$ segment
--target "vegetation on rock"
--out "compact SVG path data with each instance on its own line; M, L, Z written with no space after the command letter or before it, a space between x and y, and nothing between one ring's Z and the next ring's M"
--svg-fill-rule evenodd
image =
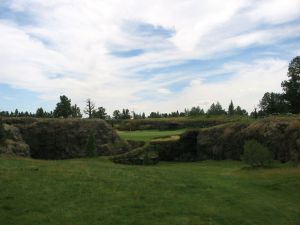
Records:
M249 140L251 141L246 141L244 147L244 152L242 158L244 162L253 167L263 167L269 165L270 165L271 162L273 158L272 152L266 147L261 144L255 140Z
M86 155L90 157L95 156L96 154L96 150L95 137L93 133L90 133L88 137L86 148Z
M0 120L0 142L4 140L5 136L5 132L3 122L1 117Z

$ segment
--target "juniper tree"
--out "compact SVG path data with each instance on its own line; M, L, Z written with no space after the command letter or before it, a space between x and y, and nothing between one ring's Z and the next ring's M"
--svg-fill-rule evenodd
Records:
M300 56L298 56L293 59L289 65L288 72L287 77L288 75L288 80L282 82L281 86L282 86L284 93L284 97L287 101L289 106L289 111L293 113L300 113Z

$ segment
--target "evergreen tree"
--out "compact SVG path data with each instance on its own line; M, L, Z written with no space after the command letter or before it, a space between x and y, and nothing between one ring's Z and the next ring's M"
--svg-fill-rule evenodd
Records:
M142 115L142 119L146 119L145 113L143 111Z
M60 96L60 102L58 102L54 111L54 117L59 118L57 117L62 117L66 118L70 116L71 116L72 112L71 105L71 99L68 99L68 97L64 95L62 96Z
M45 117L45 113L43 109L44 108L38 108L36 112L36 117L41 118Z
M160 118L163 116L158 112L151 112L149 116L147 117L150 118Z
M203 109L201 109L198 105L197 107L193 107L189 110L185 109L185 113L189 116L193 117L203 115L205 114Z
M14 115L15 117L19 117L19 113L18 109L15 109Z
M98 107L98 109L96 110L94 110L93 115L93 117L101 119L103 119L103 120L107 118L107 116L106 109L103 107Z
M119 110L114 110L113 113L113 119L118 120L122 119L121 116L121 114Z
M253 112L252 111L251 116L255 118L256 120L258 117L257 109L255 108Z
M247 116L248 114L248 113L244 108L243 110L240 106L236 106L238 107L234 110L234 114L236 115L243 116Z
M219 102L218 101L215 105L214 102L208 110L207 113L209 115L224 115L226 114L225 110L224 110Z
M230 104L228 108L228 115L233 116L234 114L234 110L235 112L234 107L232 100L231 100Z
M265 114L280 113L284 113L288 111L288 106L284 99L284 97L282 94L276 93L270 92L272 93L266 92L263 97L260 101L259 106L260 110Z
M71 116L74 118L82 118L82 115L79 107L75 104L76 105L71 106Z
M121 118L125 120L127 119L131 119L131 117L129 109L123 109L122 111Z
M282 86L284 93L284 97L287 101L289 106L289 111L292 113L300 113L300 56L298 56L293 59L289 65L288 72L287 77L288 75L288 80L282 82L281 86Z

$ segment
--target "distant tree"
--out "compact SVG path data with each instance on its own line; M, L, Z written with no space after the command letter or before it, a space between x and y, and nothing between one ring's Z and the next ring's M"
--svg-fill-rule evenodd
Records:
M60 96L60 102L58 102L54 111L54 117L59 118L57 117L62 117L66 118L70 116L71 116L72 112L71 105L71 99L68 99L68 97L64 95Z
M142 119L146 119L146 116L144 112L142 114Z
M288 75L288 80L282 82L281 86L282 86L284 93L284 99L288 102L289 110L292 113L300 113L300 56L297 56L290 62L287 77Z
M87 99L86 102L86 106L84 110L84 113L88 115L89 118L92 118L93 117L93 113L95 109L95 104L90 100L92 99Z
M0 114L0 116L7 117L9 117L9 112L7 111L1 111Z
M133 111L130 113L132 114L132 118L135 119L143 119L143 115L140 113L138 114Z
M107 118L107 116L106 109L103 107L98 107L98 109L93 112L93 117L101 119L103 119L103 120Z
M169 117L174 118L175 117L179 117L180 114L178 110L177 111L169 113L168 115L168 113L162 114L162 117Z
M71 116L74 118L82 118L82 116L80 108L75 104L76 105L71 106Z
M251 112L250 116L256 119L258 118L257 108L255 108L253 112Z
M18 109L15 109L15 112L12 114L16 117L19 117L19 113Z
M244 146L243 161L253 167L262 167L267 165L270 164L273 158L272 152L266 147L262 145L258 142L255 140L249 140L251 141L247 141Z
M131 117L129 109L123 109L122 111L121 118L125 120L127 119L131 119Z
M161 118L162 117L160 113L158 112L151 112L149 116L147 117L150 118Z
M226 113L226 111L224 110L219 102L218 101L215 105L214 102L208 110L207 113L209 115L225 115Z
M229 116L233 116L235 112L234 106L232 101L232 99L228 108L228 114Z
M180 112L179 117L185 117L186 116L185 112ZM203 116L205 114L203 110Z
M36 112L36 117L39 118L44 118L45 117L45 113L42 107L40 108L38 108Z
M186 109L185 110L185 114L187 114L189 116L193 117L203 115L205 114L203 109L202 109L198 106L196 107L192 107L190 110Z
M2 118L0 118L0 141L2 141L5 137L5 132Z
M238 105L234 111L235 116L236 115L243 116L248 116L248 112L244 109L243 109L239 106Z
M265 114L280 113L284 113L288 111L288 106L284 99L284 97L282 94L276 93L270 92L272 93L266 92L263 97L260 101L259 106L260 110Z
M122 119L121 114L122 113L118 110L114 110L113 113L113 119L118 120Z
M53 118L54 117L53 112L53 111L48 112L44 111L44 117L47 118ZM29 116L30 116L30 115L29 114Z
M96 152L96 150L95 137L93 133L90 133L90 134L87 141L86 150L86 155L90 157L95 156Z

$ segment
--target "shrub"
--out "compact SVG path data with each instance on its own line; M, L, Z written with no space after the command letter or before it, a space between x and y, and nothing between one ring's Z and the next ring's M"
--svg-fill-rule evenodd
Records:
M273 158L272 152L266 147L261 144L255 140L245 141L244 148L243 161L253 167L263 167L270 164Z
M133 150L123 154L112 157L112 161L116 163L126 164L135 165L153 165L157 163L158 163L158 156L157 152L150 150L152 149L147 149L147 147L140 147Z
M5 132L3 122L1 117L0 120L0 141L2 141L5 137Z
M95 137L93 133L91 133L88 138L87 144L86 147L86 155L92 157L90 156L95 156L96 152Z

